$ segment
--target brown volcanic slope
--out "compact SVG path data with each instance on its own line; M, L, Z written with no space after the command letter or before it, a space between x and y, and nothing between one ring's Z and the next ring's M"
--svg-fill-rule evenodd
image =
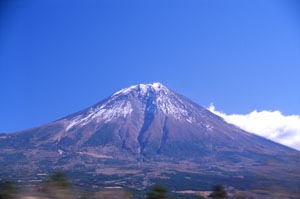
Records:
M90 179L97 179L100 175L102 180L94 180L93 184L125 185L134 188L142 188L154 182L166 183L173 189L207 189L217 182L240 189L271 189L275 187L285 191L296 193L300 192L297 188L300 186L300 152L239 129L235 126L227 123L221 118L183 96L176 93L159 83L135 85L117 92L108 98L93 106L84 110L43 126L15 133L0 135L0 160L1 176L27 180L40 173L48 173L54 170L64 170L70 173L78 184L89 184L77 176L88 175Z

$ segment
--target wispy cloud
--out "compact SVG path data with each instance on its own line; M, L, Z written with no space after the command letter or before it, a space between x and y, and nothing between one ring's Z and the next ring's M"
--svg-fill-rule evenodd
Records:
M211 104L208 109L212 112L222 117L229 123L231 123L245 130L262 136L274 141L288 146L296 149L300 151L300 115L284 115L279 111L266 111L268 110L259 111L255 110L248 114L227 114L217 110L213 104Z

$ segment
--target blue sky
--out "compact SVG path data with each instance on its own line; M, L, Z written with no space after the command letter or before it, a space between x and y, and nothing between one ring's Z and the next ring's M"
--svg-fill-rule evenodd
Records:
M300 115L300 109L300 5L296 0L181 0L143 0L91 0L87 1L77 0L2 0L0 10L0 89L1 93L0 104L0 132L10 132L40 125L57 119L92 105L120 89L137 83L149 83L158 81L189 98L207 108L212 101L219 109L229 114L235 113L246 114L253 110L278 110L287 115Z

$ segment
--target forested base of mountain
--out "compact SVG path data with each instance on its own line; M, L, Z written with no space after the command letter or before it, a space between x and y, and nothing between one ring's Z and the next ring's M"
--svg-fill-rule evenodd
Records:
M48 175L42 173L35 177L28 179L26 177L17 179L14 175L11 179L5 178L2 174L0 177L0 199L26 198L30 197L38 199L55 198L75 198L82 199L86 198L97 199L104 199L125 198L140 199L144 198L151 199L160 199L167 198L178 199L187 198L208 199L212 198L241 199L279 199L283 198L288 199L299 199L300 193L296 186L291 183L289 187L275 185L268 187L255 188L254 184L245 185L241 188L238 187L228 186L229 180L225 180L220 178L213 179L209 176L201 176L185 173L178 173L167 176L159 178L150 178L146 179L140 178L133 178L130 174L122 178L116 175L100 175L96 177L91 175L86 175L82 173L67 172L63 173L58 172ZM223 192L224 196L216 196L216 191ZM159 189L157 193L152 193L155 189ZM165 196L156 196L163 193ZM259 184L259 180L256 182Z

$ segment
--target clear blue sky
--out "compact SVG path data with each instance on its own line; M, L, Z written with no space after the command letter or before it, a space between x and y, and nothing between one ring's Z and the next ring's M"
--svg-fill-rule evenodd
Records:
M134 84L158 81L206 107L212 102L220 109L228 113L247 113L254 109L263 110L279 110L286 114L300 114L300 5L299 0L143 0L1 0L0 21L0 132L10 132L40 125L57 119L92 105L120 89Z

